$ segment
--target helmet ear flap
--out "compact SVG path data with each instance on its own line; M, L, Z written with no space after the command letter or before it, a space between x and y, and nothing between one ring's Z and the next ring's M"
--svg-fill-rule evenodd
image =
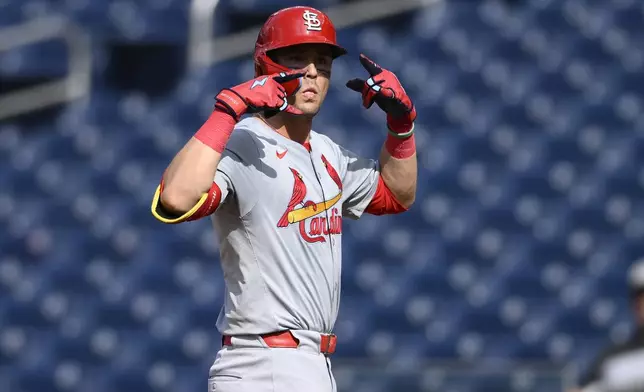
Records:
M263 69L262 68L261 64L258 62L256 60L254 65L255 67L255 77L258 77L264 74L265 73Z
M266 53L256 55L255 68L256 77L263 75L269 75L281 72L288 72L292 70L277 63L269 57ZM298 91L301 86L301 77L281 84L286 91L288 96L294 95Z

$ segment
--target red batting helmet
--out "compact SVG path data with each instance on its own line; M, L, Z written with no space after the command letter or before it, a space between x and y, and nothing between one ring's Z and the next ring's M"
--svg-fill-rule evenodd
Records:
M345 49L337 44L335 27L327 15L321 11L311 7L301 6L296 6L283 9L272 14L263 25L260 31L255 45L254 58L257 70L257 76L286 71L290 69L276 63L269 57L268 52L277 49L296 45L313 43L329 45L334 59L347 53ZM298 91L301 82L300 78L283 84L288 94L291 95Z

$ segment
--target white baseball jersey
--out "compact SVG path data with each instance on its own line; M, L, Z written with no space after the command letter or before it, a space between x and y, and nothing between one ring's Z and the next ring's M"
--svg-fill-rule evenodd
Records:
M376 160L362 158L338 145L324 135L310 131L310 149L279 134L259 118L249 116L237 124L224 152L214 180L222 190L221 204L211 218L220 241L220 256L226 287L225 301L217 322L220 333L229 335L266 333L287 329L299 329L328 333L333 330L339 309L340 295L342 218L359 219L376 192L380 168Z

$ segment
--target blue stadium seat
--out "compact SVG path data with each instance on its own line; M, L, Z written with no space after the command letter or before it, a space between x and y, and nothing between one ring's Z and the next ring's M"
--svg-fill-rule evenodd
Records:
M351 54L335 62L331 88L313 127L358 154L377 158L386 129L379 109L362 110L359 95L346 89L346 80L366 74L356 57L363 52L396 73L413 97L418 111L417 131L419 179L416 203L407 214L387 217L364 216L361 221L344 223L343 297L336 329L339 339L337 358L361 361L388 359L390 373L366 376L354 369L336 369L340 390L377 392L397 389L467 391L553 391L556 381L529 371L505 370L504 376L484 375L455 377L436 368L423 372L425 359L506 364L520 360L587 363L609 340L628 334L630 322L624 273L633 260L644 255L644 184L642 112L643 17L639 1L566 1L525 1L510 10L499 1L484 1L474 7L464 2L445 2L396 18L340 29L339 38ZM248 55L177 75L178 85L162 95L120 90L103 75L111 44L172 45L186 49L190 2L177 0L47 1L12 1L0 7L0 27L10 26L42 15L63 14L90 32L93 42L95 80L90 97L68 104L43 125L11 120L0 127L0 381L18 392L191 391L206 387L205 375L220 343L215 326L224 293L216 236L208 220L173 226L159 224L149 213L149 203L169 160L210 114L218 90L253 76L253 61ZM59 77L67 72L68 52L56 41L11 50L0 58L1 79L20 83L22 78ZM237 31L239 18L257 19L293 1L225 0L216 6L216 35ZM335 0L308 2L320 9L341 3Z

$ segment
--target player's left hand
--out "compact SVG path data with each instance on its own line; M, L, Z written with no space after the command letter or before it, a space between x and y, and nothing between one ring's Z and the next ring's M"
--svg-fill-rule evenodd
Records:
M392 129L392 125L407 124L412 125L416 118L416 111L413 103L395 74L381 67L362 53L359 60L370 76L367 80L359 79L353 79L347 82L346 86L351 89L362 94L363 106L367 109L371 107L374 102L387 114L387 121Z

